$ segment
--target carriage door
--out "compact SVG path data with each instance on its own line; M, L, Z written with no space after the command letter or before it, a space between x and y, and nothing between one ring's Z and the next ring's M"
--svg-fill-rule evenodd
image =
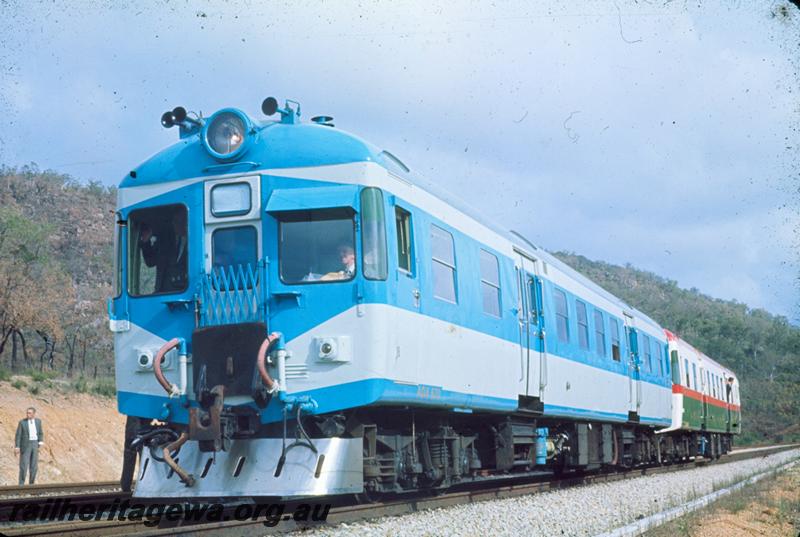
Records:
M517 269L518 287L520 300L518 313L520 330L521 368L522 381L525 385L525 397L542 404L546 384L547 369L545 349L542 286L541 280L536 273L537 263L534 259L518 251L520 263Z
M266 264L263 259L260 214L260 176L247 176L208 181L204 185L205 208L204 259L203 266L205 275L201 287L201 301L204 306L200 311L199 326L266 321L265 303L266 289Z
M396 273L397 283L397 302L398 306L414 311L420 309L420 289L418 265L415 253L416 246L412 213L399 204L394 205L396 247L397 257L396 261L397 269Z
M700 389L702 401L702 423L708 424L709 417L708 408L710 395L712 392L711 385L710 374L702 365L700 368Z
M729 377L724 372L723 377L725 380L725 389L726 412L726 431L731 432L732 418L731 401L732 383L730 379L733 377Z
M634 321L632 316L628 313L624 313L625 329L629 348L628 359L629 393L629 419L637 422L642 400L640 372L640 366L637 331L634 326Z

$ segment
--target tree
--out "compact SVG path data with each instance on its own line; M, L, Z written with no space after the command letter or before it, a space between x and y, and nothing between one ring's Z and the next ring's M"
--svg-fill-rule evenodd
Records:
M10 337L15 345L18 338L21 343L23 354L27 359L28 349L23 330L32 330L47 334L47 338L55 340L63 336L61 312L71 304L71 282L59 265L50 255L50 239L52 235L52 228L26 217L19 208L13 205L0 206L0 356ZM12 367L16 366L16 356L12 356Z

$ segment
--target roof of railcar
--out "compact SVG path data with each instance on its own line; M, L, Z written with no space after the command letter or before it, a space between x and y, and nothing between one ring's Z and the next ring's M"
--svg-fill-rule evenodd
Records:
M404 170L385 152L359 137L338 128L312 123L287 124L275 121L255 122L258 139L241 159L228 165L231 172L247 170L242 166L251 166L254 171L262 169L296 168L370 161L375 162L439 198L508 240L514 245L534 255L590 290L638 318L660 329L660 324L642 312L632 307L553 255L490 219L452 193L445 190L418 174ZM204 149L199 133L182 139L144 161L122 180L120 188L136 187L218 174L225 168Z

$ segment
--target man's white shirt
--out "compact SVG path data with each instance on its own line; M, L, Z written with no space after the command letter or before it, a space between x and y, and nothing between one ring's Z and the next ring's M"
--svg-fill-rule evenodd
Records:
M28 419L29 436L29 440L32 441L38 441L38 436L35 423L35 419Z

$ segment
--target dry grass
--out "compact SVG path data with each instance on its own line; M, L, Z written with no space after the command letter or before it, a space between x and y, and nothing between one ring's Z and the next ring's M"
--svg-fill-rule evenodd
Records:
M708 507L644 533L648 537L745 537L764 536L769 537L800 536L800 467L796 466L791 469L775 476L769 477L734 492Z
M18 459L13 453L14 440L17 424L25 415L26 408L33 405L37 410L37 417L42 418L45 440L45 444L39 453L39 468L38 483L71 482L118 479L121 466L125 417L118 413L115 399L90 393L77 393L67 381L44 378L38 381L29 376L15 375L7 381L0 381L0 443L3 447L3 454L0 458L0 485L17 485Z

